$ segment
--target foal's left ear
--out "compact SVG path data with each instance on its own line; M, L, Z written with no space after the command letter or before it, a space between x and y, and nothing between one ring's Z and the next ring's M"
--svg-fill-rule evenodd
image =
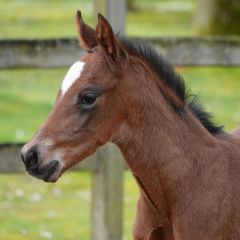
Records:
M94 31L91 27L84 23L83 18L82 20L81 12L78 10L75 17L75 21L77 29L77 30L79 33L79 39L81 47L88 51L97 46L97 42L95 36L95 29Z
M96 38L100 46L101 45L103 47L108 56L111 56L112 60L117 61L121 60L119 59L127 56L126 55L126 54L120 43L117 38L116 38L112 29L112 28L107 20L100 14L98 14L98 23L96 29Z

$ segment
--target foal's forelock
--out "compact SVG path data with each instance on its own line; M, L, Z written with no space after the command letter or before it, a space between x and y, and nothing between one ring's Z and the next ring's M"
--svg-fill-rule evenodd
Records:
M74 83L77 79L79 79L83 70L85 63L81 61L77 61L70 67L62 83L61 90L62 95L64 95L68 90Z

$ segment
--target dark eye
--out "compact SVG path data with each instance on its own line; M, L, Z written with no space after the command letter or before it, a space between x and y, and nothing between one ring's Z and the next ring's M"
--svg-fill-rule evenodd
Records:
M94 110L96 106L95 106L96 104L95 103L98 97L101 96L102 92L102 90L99 86L93 85L91 85L87 87L80 92L77 97L77 107L84 111L87 111Z
M94 104L94 103L96 100L96 96L89 94L87 94L80 97L80 104L82 105L86 105L90 106L90 105Z

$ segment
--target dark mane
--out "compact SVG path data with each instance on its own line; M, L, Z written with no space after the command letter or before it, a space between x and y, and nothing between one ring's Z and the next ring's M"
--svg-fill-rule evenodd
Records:
M151 68L161 77L161 81L164 81L173 92L177 95L179 99L185 103L198 119L207 130L212 134L219 134L223 132L223 126L217 126L212 120L212 116L207 112L203 108L199 102L197 97L189 94L185 86L185 82L180 74L176 73L172 65L167 61L151 46L146 42L134 39L129 39L121 36L120 41L121 43L129 54L136 56L140 58L147 63L148 63ZM173 108L176 113L182 115L185 111L185 109L178 106L174 102L169 99L167 99Z

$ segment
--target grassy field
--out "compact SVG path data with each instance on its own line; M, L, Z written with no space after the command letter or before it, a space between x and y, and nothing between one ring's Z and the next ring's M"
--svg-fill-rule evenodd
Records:
M50 0L52 1L44 0L39 1L29 0L1 0L1 10L0 20L1 24L0 33L0 38L24 38L28 37L33 38L70 37L74 37L76 36L73 18L77 9L81 9L85 20L94 27L93 8L92 1L88 0ZM172 1L168 0L162 1L152 0L148 1L144 0L136 1L140 9L139 11L129 12L127 14L126 25L126 31L128 35L134 36L138 36L183 35L192 35L191 22L193 11L197 0L183 0L180 5L178 0ZM179 7L176 9L176 5Z
M13 175L0 175L0 239L9 240L18 240L27 239L31 240L50 239L63 240L90 239L90 217L91 195L90 189L91 183L91 174L87 173L66 173L56 184L47 184L34 179L30 176L11 174ZM134 181L129 173L125 173L124 220L124 239L131 239L131 228L135 213L135 207L138 194L138 190Z
M54 239L58 240L65 239L89 239L90 225L90 210L91 196L90 192L91 174L87 173L72 173L67 173L55 184L45 184L23 174L0 175L0 239L8 240L33 239ZM20 142L28 140L49 112L66 71L66 69L17 69L13 70L0 70L0 142ZM1 0L0 6L1 10L0 19L1 24L0 33L0 38L35 38L72 37L76 36L73 21L73 16L77 8L82 9L84 17L89 23L93 23L91 1L84 0L68 1L60 0L42 1L26 0ZM214 115L217 122L225 125L227 131L233 128L240 120L240 96L239 92L240 86L240 68L178 68L177 70L185 77L187 85L191 88L194 93L198 93L204 106ZM127 34L133 36L193 35L191 25L191 21L196 1L194 0L177 1L139 0L140 11L127 13ZM124 240L131 239L131 228L135 213L135 208L138 194L138 190L130 173L125 173L124 220Z

